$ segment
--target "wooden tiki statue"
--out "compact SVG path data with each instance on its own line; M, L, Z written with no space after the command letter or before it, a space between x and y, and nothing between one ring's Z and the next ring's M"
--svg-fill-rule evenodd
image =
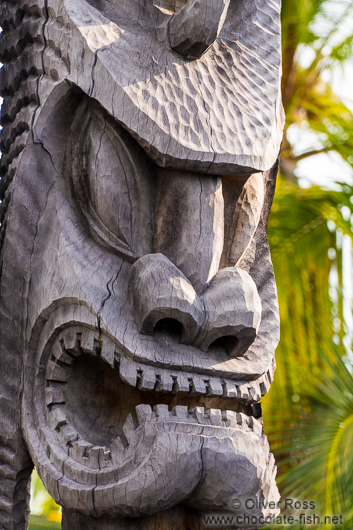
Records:
M283 126L283 114L280 99L280 1L273 0L2 0L0 8L1 89L4 103L2 108L0 206L1 238L0 331L0 529L23 530L28 526L28 494L31 471L35 465L50 495L63 506L64 530L157 529L202 528L202 514L266 517L272 513L267 501L278 502L274 462L263 429L259 400L269 389L274 370L274 353L279 337L277 295L266 234ZM246 500L253 499L255 508L248 510ZM238 526L257 527L254 521Z

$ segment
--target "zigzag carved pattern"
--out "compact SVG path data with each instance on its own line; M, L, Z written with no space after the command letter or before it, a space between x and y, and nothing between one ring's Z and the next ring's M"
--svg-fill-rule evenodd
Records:
M2 158L0 162L0 212L0 252L5 237L6 217L9 202L8 189L16 170L16 160L24 148L29 130L33 113L38 105L37 88L39 78L42 72L40 51L43 47L44 41L42 33L43 21L43 8L38 5L29 6L24 0L20 1L6 0L1 3L0 10L0 23L3 31L0 37L0 61L4 63L0 76L1 95L4 99L0 122L3 128L0 134L0 149L2 153Z
M42 34L43 24L43 7L40 0L30 7L27 0L2 0L0 7L0 24L3 30L0 36L0 61L5 64L0 72L1 95L4 99L1 115L0 147L2 154L0 165L0 273L1 276L1 252L6 232L8 210L11 199L10 184L15 174L20 154L23 150L29 133L32 116L39 103L37 95L38 81L42 73L42 52L44 41ZM32 463L23 445L18 428L19 380L10 381L5 372L14 369L19 375L18 352L8 352L6 359L0 359L1 365L6 364L7 370L0 370L1 399L2 403L0 443L0 528L4 530L12 530L26 527L25 522L28 518L29 479L32 469Z

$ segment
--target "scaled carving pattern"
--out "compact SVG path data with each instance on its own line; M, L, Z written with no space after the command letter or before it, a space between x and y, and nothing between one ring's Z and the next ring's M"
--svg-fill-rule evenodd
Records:
M1 113L0 212L0 529L27 529L30 475L35 465L49 493L63 506L63 529L202 529L202 514L229 513L235 516L265 517L271 513L268 502L278 502L274 460L264 435L260 399L269 390L275 368L274 353L279 337L277 296L266 235L267 222L274 189L284 117L280 101L280 3L276 0L31 0L3 0L0 7L1 94L5 99ZM247 511L244 500L255 498L257 509ZM238 510L231 505L234 498L243 501Z

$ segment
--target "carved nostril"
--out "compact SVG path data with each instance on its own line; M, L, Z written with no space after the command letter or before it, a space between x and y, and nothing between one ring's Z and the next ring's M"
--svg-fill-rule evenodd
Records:
M206 314L205 320L195 341L195 345L205 352L216 354L225 354L232 358L243 356L257 336L261 320L262 309L261 302L255 283L247 272L235 267L231 267L219 271L209 284L202 297Z
M158 321L155 326L153 331L153 335L162 338L168 338L171 342L175 342L180 343L182 337L184 333L184 328L182 324L178 320L171 318L165 318Z
M172 336L178 335L178 340L183 343L191 343L197 334L204 316L202 304L190 282L176 266L167 258L161 254L155 254L142 257L132 266L129 279L129 293L130 303L139 333L159 336L162 328L169 329L168 333Z
M208 352L216 355L220 353L226 353L230 357L234 357L238 356L236 351L239 344L239 339L235 336L222 336L213 341L208 348Z

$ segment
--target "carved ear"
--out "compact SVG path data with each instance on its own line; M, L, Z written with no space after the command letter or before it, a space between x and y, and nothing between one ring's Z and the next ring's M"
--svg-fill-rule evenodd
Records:
M227 13L230 0L190 0L178 13L174 14L169 24L169 31L171 48L180 54L195 59L200 58L203 54L214 42L218 36L223 26Z
M93 237L101 244L125 259L133 262L139 257L138 253L144 254L150 251L152 239L152 201L153 185L147 185L151 171L151 164L140 148L124 130L114 123L104 110L92 101L85 99L77 111L71 128L66 157L66 171L71 182L74 197Z

